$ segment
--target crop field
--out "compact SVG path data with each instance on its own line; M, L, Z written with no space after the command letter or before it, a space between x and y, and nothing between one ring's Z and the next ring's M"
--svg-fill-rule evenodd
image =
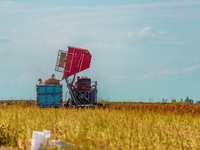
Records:
M195 150L200 149L200 106L196 104L165 104L130 103L103 103L103 108L89 109L78 109L56 108L39 108L34 105L34 101L30 101L17 103L14 101L0 101L0 149L14 149L27 150L31 149L32 131L42 131L45 129L51 131L51 139L59 140L81 146L83 150L138 150L172 150L176 149ZM54 147L50 147L47 149L57 149Z

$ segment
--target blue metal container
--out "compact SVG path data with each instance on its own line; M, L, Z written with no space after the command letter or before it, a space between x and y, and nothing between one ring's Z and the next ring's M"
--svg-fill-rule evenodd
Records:
M58 84L54 85L36 85L37 99L36 97L37 101L37 105L43 107L57 107L62 106L62 84Z

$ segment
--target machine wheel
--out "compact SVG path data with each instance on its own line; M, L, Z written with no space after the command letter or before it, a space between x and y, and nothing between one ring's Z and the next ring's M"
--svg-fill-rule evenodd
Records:
M66 104L65 103L65 107L72 108L74 108L75 104L70 98L69 98Z

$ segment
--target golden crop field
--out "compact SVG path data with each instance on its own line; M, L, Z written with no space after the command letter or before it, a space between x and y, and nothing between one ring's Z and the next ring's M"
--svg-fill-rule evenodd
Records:
M13 149L25 149L29 150L31 147L31 140L33 131L41 131L45 129L51 131L51 140L55 139L71 143L82 146L83 150L142 150L173 150L175 149L196 150L200 149L200 116L192 110L197 106L183 105L178 106L174 105L154 104L128 104L111 104L106 107L99 109L79 109L53 108L40 108L32 106L20 105L9 105L5 104L0 104L0 145L2 149L6 147ZM187 111L178 111L181 110L186 110L187 107Z

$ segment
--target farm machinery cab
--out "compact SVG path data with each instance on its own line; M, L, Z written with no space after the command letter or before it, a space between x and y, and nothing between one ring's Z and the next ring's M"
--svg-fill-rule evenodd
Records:
M62 80L65 80L70 94L70 97L65 105L67 107L74 107L72 106L81 107L93 107L97 105L97 81L91 81L91 79L85 76L83 77L78 76L76 77L77 73L78 73L85 70L89 68L92 56L88 50L69 46L68 51L60 50L58 52L57 60L55 70L59 72L63 72L63 75ZM72 76L71 80L69 77Z

